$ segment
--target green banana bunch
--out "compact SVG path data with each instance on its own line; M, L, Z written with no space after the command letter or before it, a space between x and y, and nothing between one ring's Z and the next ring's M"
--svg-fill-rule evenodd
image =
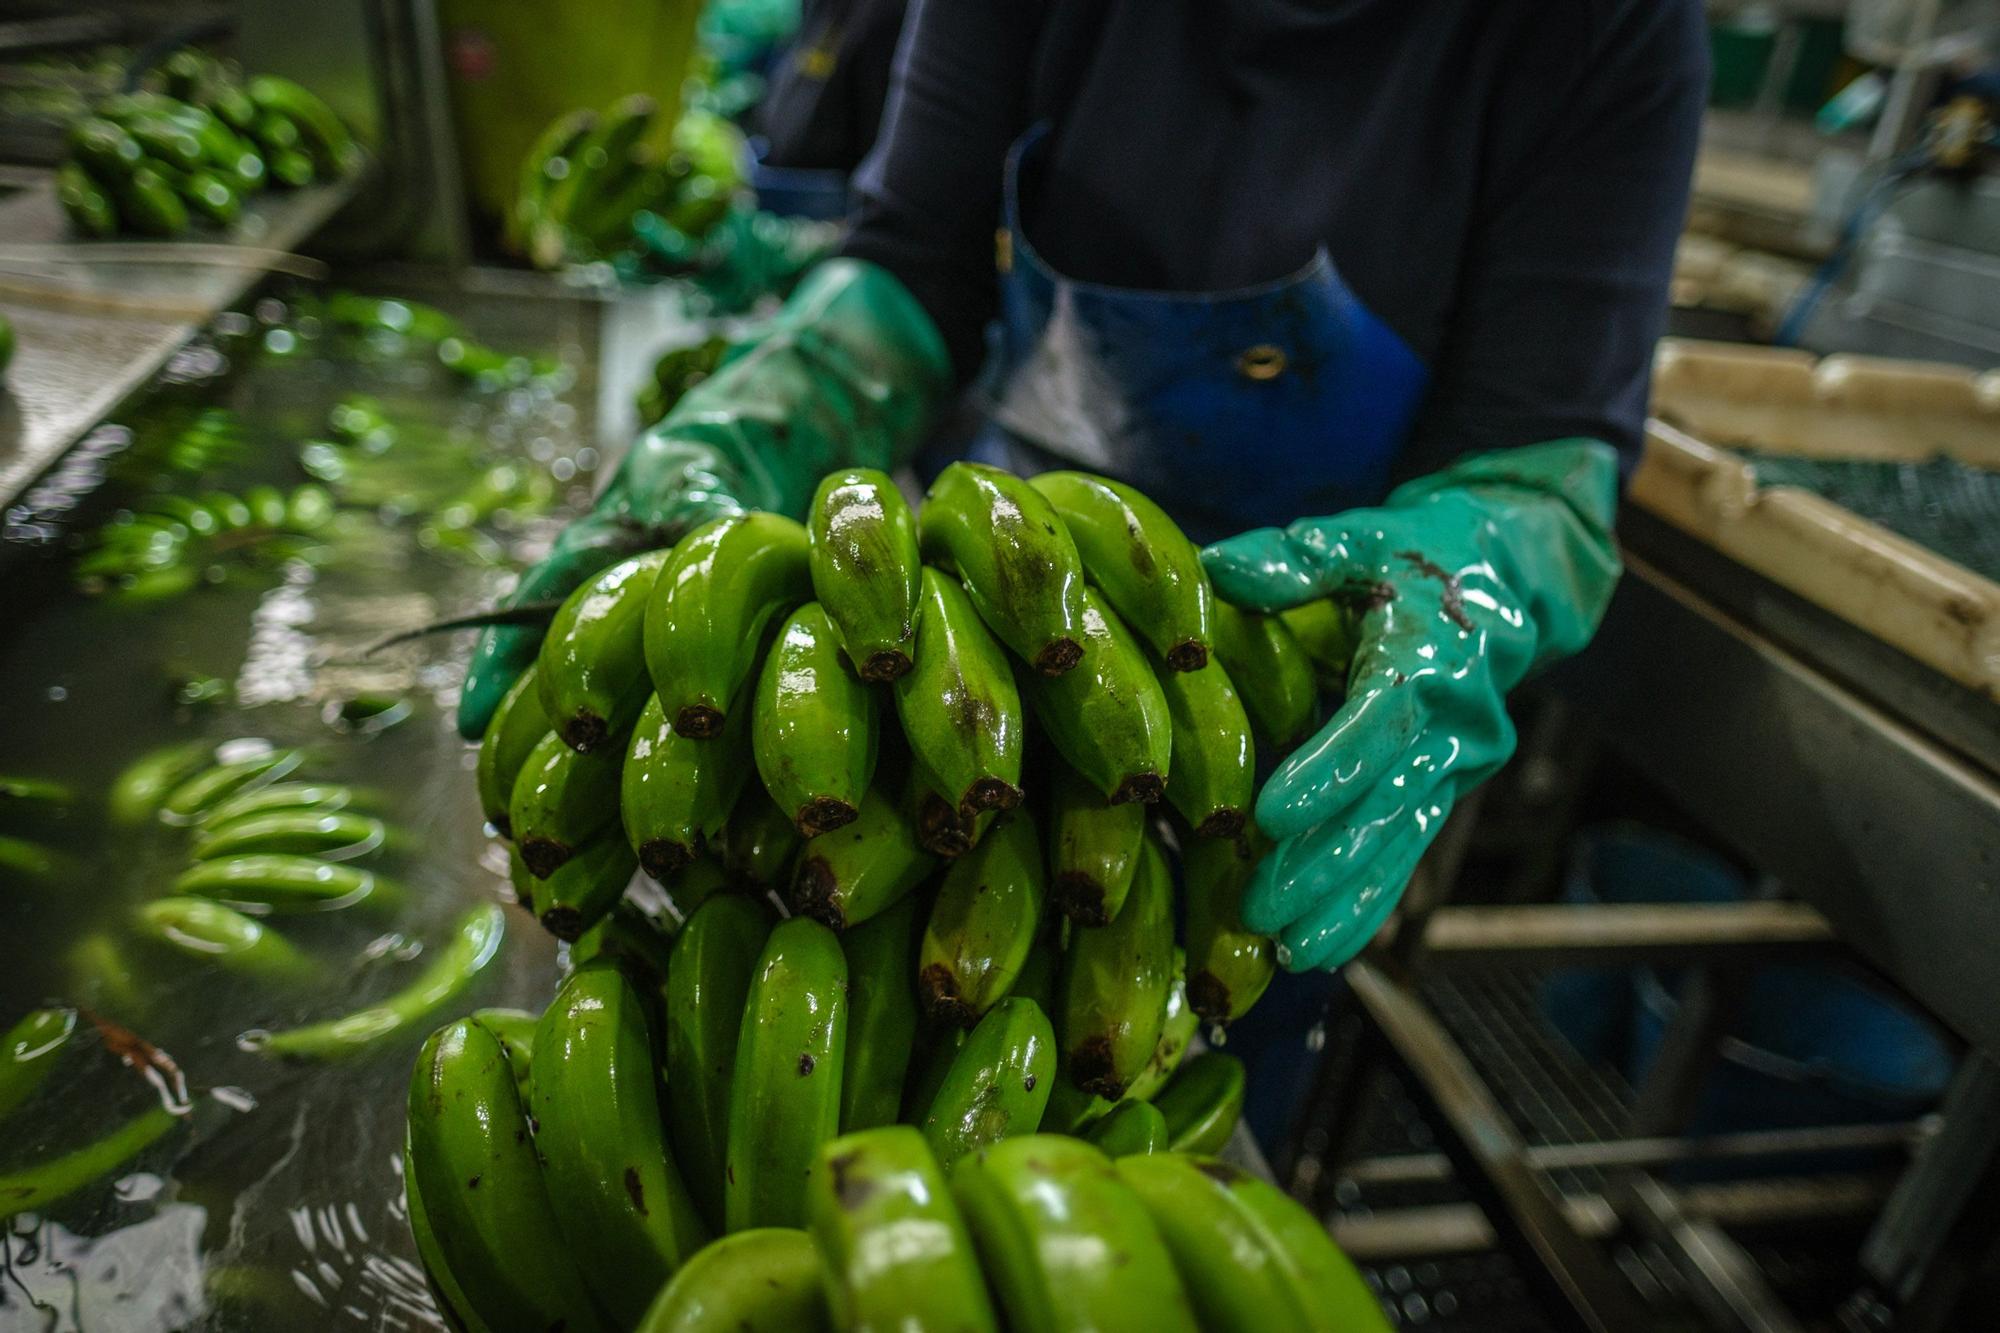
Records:
M122 592L133 599L171 595L196 587L206 575L219 578L233 568L294 558L315 559L315 541L334 520L333 498L319 485L305 484L286 495L270 487L254 487L239 496L216 493L193 499L176 495L159 496L97 529L75 568L80 583L88 592Z
M125 232L167 238L183 235L194 222L225 229L239 218L243 199L272 184L296 187L351 172L359 154L344 124L316 95L288 80L261 76L242 88L222 79L217 66L202 78L168 78L178 94L144 91L105 98L69 131L67 157L57 171L57 198L78 235L97 239Z
M584 110L565 113L544 129L524 161L509 230L510 239L540 269L605 258L628 242L633 214L661 203L675 187L671 171L653 143L661 109L651 97L636 93L620 100L600 116Z

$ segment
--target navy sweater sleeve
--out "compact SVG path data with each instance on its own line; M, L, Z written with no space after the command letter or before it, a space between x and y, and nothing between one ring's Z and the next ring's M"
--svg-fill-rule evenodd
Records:
M1043 0L912 0L877 145L855 176L858 214L844 253L880 264L900 279L937 322L961 380L976 372L983 348L983 328L996 309L995 237L1001 214L1003 170L1008 148L1025 126Z
M1419 475L1461 453L1581 435L1613 444L1628 474L1642 446L1654 347L1664 328L1675 248L1684 220L1707 83L1708 55L1700 6L1639 0L1611 4L1576 1L1542 5L1548 40L1537 43L1531 31L1489 97L1489 140L1455 298L1433 363L1434 385L1398 471ZM1594 36L1583 48L1556 35L1589 24Z

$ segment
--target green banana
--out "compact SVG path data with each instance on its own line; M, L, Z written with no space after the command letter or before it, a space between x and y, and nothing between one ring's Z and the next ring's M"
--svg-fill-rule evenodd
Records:
M619 792L625 757L622 747L576 752L552 731L538 742L523 765L511 793L508 817L511 831L528 869L539 878L546 878L620 817Z
M722 865L731 878L739 884L757 890L778 890L789 883L793 860L802 841L792 819L777 807L761 786L747 787L725 821L721 854Z
M382 820L352 812L278 809L243 816L204 827L191 850L195 860L209 860L251 853L272 852L310 854L332 862L359 858L382 848L389 834Z
M1194 1332L1198 1325L1170 1255L1148 1213L1101 1151L1074 1138L1039 1135L1006 1140L962 1162L952 1178L954 1192L1010 1326L1045 1333L1108 1329Z
M1241 1060L1224 1052L1206 1051L1187 1060L1152 1101L1166 1119L1172 1151L1208 1154L1219 1152L1226 1145L1240 1117L1245 1093L1245 1070Z
M1259 741L1277 751L1289 751L1309 734L1320 702L1320 687L1309 655L1280 617L1239 609L1216 597L1215 657L1234 682Z
M690 862L721 832L726 820L741 795L750 771L751 719L746 708L730 714L718 739L693 740L672 726L657 696L648 699L633 733L622 771L617 809L622 817L625 832L648 875L664 883Z
M134 169L122 179L111 182L111 187L118 200L120 215L129 227L143 234L165 238L174 237L186 232L190 221L186 204L162 171L149 161Z
M199 861L174 879L171 892L241 905L253 905L270 912L316 912L340 910L365 903L373 910L393 911L403 899L400 886L373 871L351 865L326 862L314 857L280 853L250 853L226 859Z
M658 550L619 562L578 587L563 602L548 626L538 655L536 677L543 713L568 745L583 752L603 747L630 728L650 694L644 659L643 627L647 601L669 553Z
M1140 1073L1157 1048L1173 976L1173 892L1171 876L1161 851L1149 836L1143 844L1132 887L1118 916L1106 927L1075 927L1065 959L1061 1031L1065 1069L1081 1089L1116 1100Z
M651 97L636 93L614 103L583 136L569 156L570 169L552 184L544 196L545 217L556 226L569 226L571 215L591 184L632 164L633 154L656 122L659 106ZM538 264L544 256L536 255Z
M292 122L299 131L300 145L312 158L317 168L330 174L342 174L354 166L357 152L351 135L336 113L318 96L291 80L270 76L252 78L244 87L253 104L266 114L276 114Z
M200 140L189 130L166 115L141 111L111 119L129 133L153 161L184 173L193 173L206 167L206 159Z
M1212 1169L1220 1164L1170 1154L1129 1158L1118 1163L1117 1172L1146 1208L1185 1279L1203 1329L1224 1333L1257 1333L1274 1328L1335 1331L1362 1326L1328 1318L1322 1295L1299 1290L1283 1271L1279 1250L1263 1225L1251 1214Z
M837 930L852 929L897 902L927 877L937 860L917 843L915 832L896 802L874 789L864 796L855 822L804 843L787 899L791 911L820 921Z
M1358 640L1360 615L1332 599L1320 599L1280 612L1279 616L1314 665L1321 688L1328 692L1343 692Z
M644 619L644 655L655 689L677 732L695 740L720 735L727 710L748 702L740 697L757 663L764 630L772 619L811 598L806 531L798 522L766 511L718 518L690 533L678 546L656 582Z
M1112 1159L1166 1152L1168 1148L1168 1131L1164 1117L1157 1107L1146 1101L1127 1098L1117 1103L1091 1126L1085 1138ZM1209 1326L1204 1317L1204 1328Z
M1026 683L1027 698L1050 741L1065 760L1112 804L1158 801L1168 782L1173 723L1161 684L1130 632L1094 589L1085 588L1082 631L1087 647L1082 669L1062 677L1029 676Z
M1152 1055L1143 1069L1126 1090L1127 1099L1152 1100L1178 1070L1199 1027L1199 1016L1188 1003L1184 979L1185 961L1183 951L1176 949L1174 971L1163 1014L1160 1037Z
M545 879L529 878L530 909L548 932L561 940L574 942L604 919L623 896L637 868L637 860L628 842L615 831L601 834Z
M1231 679L1218 661L1193 670L1165 672L1157 678L1168 705L1172 728L1171 765L1165 796L1199 838L1232 839L1242 833L1248 821L1255 792L1255 764L1248 717Z
M1053 824L1050 848L1051 894L1054 904L1066 917L1083 925L1106 925L1119 913L1131 884L1147 824L1147 807L1138 803L1108 804L1103 795L1066 764L1057 765L1050 799Z
M836 935L818 922L796 917L773 928L758 961L742 1014L732 1080L725 1176L724 1213L727 1230L801 1223L820 1145L837 1135L841 1084L846 1051L847 966Z
M46 1080L73 1034L77 1016L76 1010L65 1005L33 1010L16 1022L0 1040L0 1120L25 1103Z
M928 567L922 571L915 667L893 683L899 720L913 752L942 785L938 788L963 816L982 810L1011 808L1019 803L1024 730L1020 695L1003 650L978 617L963 587L953 578Z
M95 238L104 238L115 234L118 228L118 216L110 199L85 170L75 162L64 162L58 167L56 175L58 201L74 230L80 235Z
M1036 1133L1040 1125L1052 1090L1056 1063L1054 1032L1047 1017L1031 999L1003 998L976 1026L954 1058L921 1124L924 1138L947 1172L966 1156L1005 1139Z
M1159 505L1130 486L1096 475L1073 471L1055 471L1039 474L1028 483L1048 500L1074 541L1087 575L1121 617L1141 635L1172 672L1192 672L1207 664L1212 631L1212 595L1194 545Z
M309 978L317 971L315 964L275 931L219 902L197 897L171 896L139 905L134 910L134 922L142 937L150 938L192 957L210 959L228 969L260 980L296 982Z
M402 1157L406 1212L420 1262L435 1305L449 1327L459 1333L492 1333L492 1327L475 1312L463 1286L451 1271L422 1198L412 1158L410 1130L406 1122L405 1143ZM214 1286L211 1273L211 1299Z
M536 665L531 664L502 699L480 743L475 773L484 818L504 837L511 837L510 802L517 778L537 746L554 728L542 705Z
M1046 868L1033 821L1026 811L1016 811L1002 817L975 849L950 864L930 912L918 958L918 990L927 1015L933 1020L971 1026L1007 995L1022 971L1041 924L1042 905L1046 894Z
M908 1126L891 1126L843 1136L825 1145L808 1201L811 1230L825 1264L827 1289L836 1327L861 1333L895 1330L935 1330L939 1333L997 1333L998 1326L975 1251L948 1186L949 1162L935 1158L924 1137Z
M833 1326L829 1319L818 1250L804 1231L786 1228L756 1228L723 1237L698 1253L663 1290L635 1333L829 1333Z
M203 220L218 227L226 227L234 223L241 214L240 199L233 187L219 176L205 167L191 172L179 172L165 166L155 167L169 183L189 210Z
M296 130L280 116L259 115L253 133L266 155L269 179L286 188L298 189L310 185L315 178L316 172L311 156L295 148L271 147L273 143L282 142L287 136L280 131L290 130L290 136L296 138Z
M223 800L244 791L253 790L283 779L302 763L304 755L296 749L276 749L245 759L217 765L186 779L173 788L157 808L165 822L183 825L194 822Z
M240 794L214 805L201 817L200 826L204 832L253 816L269 813L309 811L329 814L351 809L379 810L384 802L380 792L343 785L301 781L277 783Z
M664 1282L707 1240L706 1230L671 1158L664 1138L652 1039L642 997L613 961L602 960L581 966L567 977L537 1027L533 1047L542 1054L531 1066L529 1109L549 1201L591 1292L620 1326L635 1324Z
M577 1333L604 1329L554 1215L509 1061L498 1039L474 1021L458 1020L431 1034L418 1057L409 1092L406 1184L418 1194L446 1272L455 1279L473 1312L496 1333L543 1333L558 1328Z
M1306 1312L1306 1321L1298 1326L1314 1333L1389 1333L1389 1325L1377 1296L1332 1239L1320 1220L1276 1186L1223 1161L1192 1159L1199 1173L1225 1189L1241 1215L1258 1229L1292 1298L1291 1305Z
M59 879L74 878L78 868L72 859L42 844L10 835L0 834L0 878L32 881L41 886L51 885Z
M816 602L801 607L784 623L764 663L755 693L752 717L753 751L762 783L781 810L791 814L802 838L814 838L853 822L876 766L879 722L875 697L844 663L825 610Z
M524 1106L528 1095L535 1035L541 1016L525 1010L505 1008L482 1008L473 1012L468 1018L483 1028L499 1042L508 1061Z
M1043 1120L1043 1128L1049 1132L1082 1136L1117 1106L1122 1104L1082 1090L1059 1068Z
M711 897L732 888L729 878L716 858L705 851L694 859L671 874L661 885L677 911L685 918Z
M863 681L890 682L910 671L917 648L921 566L915 516L890 476L874 469L853 469L829 474L821 482L813 498L808 522L810 570L815 594L832 623L844 650Z
M771 926L771 915L757 900L735 895L721 895L708 900L690 916L673 945L667 976L663 1061L670 1093L666 1106L670 1136L681 1171L708 1224L719 1233L724 1225L724 1177L733 1073L745 1001Z
M268 1033L248 1034L239 1043L264 1054L289 1059L333 1059L358 1053L409 1030L460 995L496 955L504 936L505 921L500 906L489 903L476 907L459 920L448 943L410 985L375 1004L336 1019Z
M947 466L930 487L919 515L920 546L925 559L959 576L979 616L1013 652L1043 676L1059 676L1077 666L1087 650L1084 637L1083 567L1073 540L1048 501L1024 481L1000 469L961 461Z
M1184 846L1182 860L1186 950L1188 959L1187 995L1193 1011L1211 1023L1226 1024L1244 1016L1264 993L1276 971L1275 948L1272 939L1249 930L1242 924L1241 905L1244 892L1257 861L1253 850L1241 840L1201 839Z
M967 812L942 792L942 783L917 754L911 753L901 807L905 819L913 825L919 845L936 855L949 859L964 855L979 843L1001 811L994 809Z
M849 975L849 1034L841 1087L840 1128L843 1134L895 1123L916 1037L918 1012L913 965L920 919L918 895L912 894L841 937Z
M103 1138L61 1156L45 1157L34 1163L0 1175L0 1222L25 1212L42 1211L116 1170L180 1125L187 1119L184 1113L156 1104Z
M145 158L144 149L122 126L101 117L88 117L76 123L67 136L67 146L72 159L105 188L114 190L119 180L141 167Z
M508 242L510 249L524 253L529 240L545 222L549 193L576 168L572 156L597 123L596 113L588 108L578 108L560 116L543 129L523 161L514 205L509 215Z

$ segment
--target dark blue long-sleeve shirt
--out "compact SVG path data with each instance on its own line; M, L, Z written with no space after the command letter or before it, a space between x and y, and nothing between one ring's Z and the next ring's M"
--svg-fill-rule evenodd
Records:
M1061 272L1086 280L1151 289L1227 290L1290 275L1324 243L1348 283L1430 366L1434 382L1404 458L1406 472L1427 469L1461 452L1585 434L1636 454L1706 88L1707 56L1700 0L913 0L877 148L859 174L863 205L846 251L895 272L937 321L962 377L975 370L996 300L995 241L1006 149L1032 123L1049 121L1053 137L1023 222L1038 250Z

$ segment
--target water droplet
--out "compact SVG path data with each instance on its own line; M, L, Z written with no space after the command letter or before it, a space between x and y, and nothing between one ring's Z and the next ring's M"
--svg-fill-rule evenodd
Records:
M1327 1033L1324 1021L1314 1024L1307 1032L1305 1036L1305 1044L1307 1049L1312 1052L1318 1052L1324 1049L1327 1039Z
M64 702L68 697L68 691L64 686L57 685L49 687L47 694L48 699L53 702Z
M1275 945L1275 954L1276 960L1281 967L1289 967L1292 956L1292 950L1285 944L1280 942Z
M150 1173L140 1172L121 1178L114 1183L113 1192L118 1199L125 1202L141 1202L150 1200L158 1196L164 1187L164 1178Z
M1221 1023L1215 1023L1210 1025L1206 1035L1207 1044L1213 1048L1220 1048L1227 1045L1227 1032Z
M243 1113L254 1111L258 1105L256 1097L246 1089L235 1086L222 1086L211 1089L211 1094L216 1101L233 1110Z
M270 1031L263 1029L254 1028L245 1031L239 1035L236 1042L238 1049L253 1053L261 1050L271 1037Z

